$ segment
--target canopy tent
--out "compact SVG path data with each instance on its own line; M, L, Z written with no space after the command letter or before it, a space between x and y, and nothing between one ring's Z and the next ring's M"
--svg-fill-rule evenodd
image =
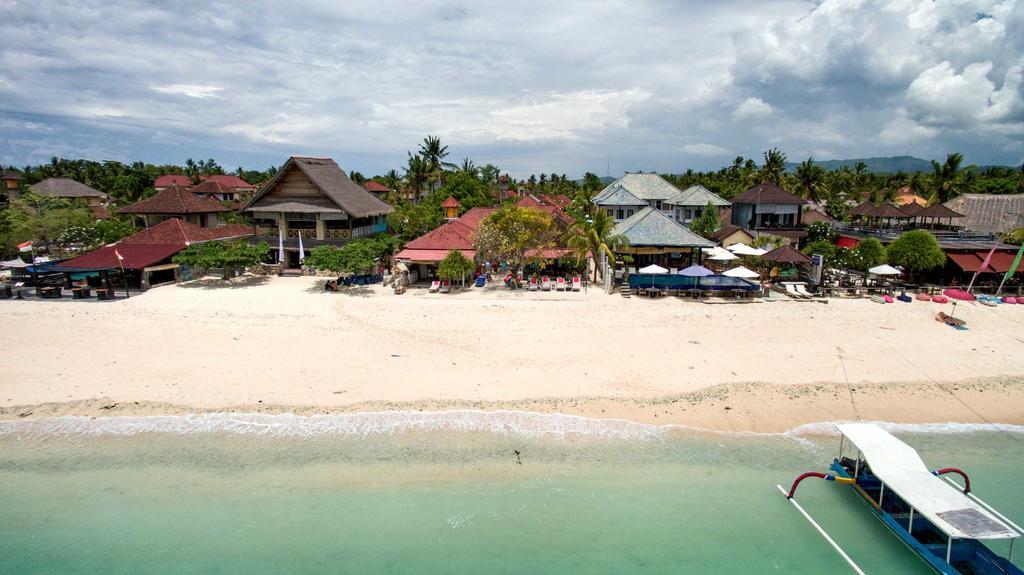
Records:
M645 274L664 274L668 272L667 269L656 264L652 264L638 270L638 273Z
M716 245L716 247L709 251L710 254L708 258L709 260L718 261L727 261L737 259L739 258L728 250Z
M893 491L909 505L950 537L964 539L1012 539L1020 536L1015 530L970 498L929 471L915 450L875 424L865 423L838 424L839 430L861 453L875 476L883 482L886 491Z
M31 264L25 262L20 259L16 259L0 262L0 269L21 269L29 267Z
M694 265L679 271L677 274L690 277L705 277L714 275L714 272L700 265Z
M872 274L879 275L900 275L904 272L894 267L884 264L868 269L868 272Z
M739 266L726 271L722 275L739 278L750 279L758 278L760 274L743 266Z

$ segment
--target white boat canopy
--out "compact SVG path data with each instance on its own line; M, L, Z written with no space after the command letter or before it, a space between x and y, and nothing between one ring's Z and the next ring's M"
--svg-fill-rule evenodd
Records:
M860 451L874 475L883 482L885 492L893 491L909 505L950 537L964 539L1010 539L1020 537L1019 533L974 501L929 471L915 450L875 424L865 423L838 424L839 431Z

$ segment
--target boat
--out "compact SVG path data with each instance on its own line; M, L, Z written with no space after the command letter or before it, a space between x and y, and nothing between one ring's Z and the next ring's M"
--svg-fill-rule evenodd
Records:
M1024 575L1023 571L1013 563L1014 541L1024 533L1022 529L972 493L969 476L958 468L944 468L930 471L915 450L877 425L869 423L849 423L836 426L841 434L839 454L830 465L831 474L811 472L800 475L787 493L780 485L782 492L858 573L863 573L855 563L794 499L797 488L804 479L815 477L850 486L864 501L876 517L937 573L945 575ZM1009 540L1008 557L999 556L985 542ZM947 476L951 473L960 475L964 483L962 487Z

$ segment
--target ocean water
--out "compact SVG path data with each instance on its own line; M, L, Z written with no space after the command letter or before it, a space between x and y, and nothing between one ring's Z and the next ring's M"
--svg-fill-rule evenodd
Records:
M441 413L372 414L312 417L240 415L146 418L68 418L0 423L0 573L209 574L356 573L848 573L850 569L776 489L807 469L824 471L839 445L826 424L777 435L726 434L527 413ZM1024 519L1024 496L1019 481L1024 444L1024 429L951 426L893 426L892 431L916 447L930 467L957 466L970 472L975 492L1019 523ZM868 573L928 573L927 568L883 527L848 488L820 481L806 481L796 498Z

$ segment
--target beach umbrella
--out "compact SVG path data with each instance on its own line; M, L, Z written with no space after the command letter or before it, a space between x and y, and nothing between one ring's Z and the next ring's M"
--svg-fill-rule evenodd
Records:
M638 273L645 274L664 274L668 272L668 270L656 264L652 264L640 269Z
M877 275L901 275L902 271L896 268L886 264L878 266L869 269L868 272Z
M726 249L717 246L710 251L709 260L718 261L725 261L737 259L739 258L731 252Z
M705 277L714 275L714 272L700 265L694 265L679 271L677 274L690 277Z
M758 273L743 266L739 266L726 271L721 275L747 279L754 279L759 277Z
M761 255L756 253L758 248L754 248L743 243L738 243L730 246L728 250L735 254L744 255Z

